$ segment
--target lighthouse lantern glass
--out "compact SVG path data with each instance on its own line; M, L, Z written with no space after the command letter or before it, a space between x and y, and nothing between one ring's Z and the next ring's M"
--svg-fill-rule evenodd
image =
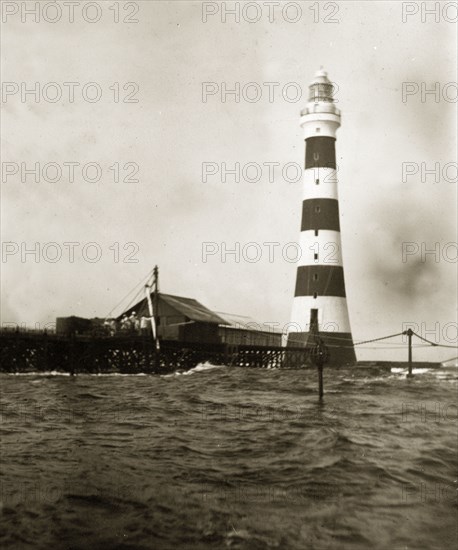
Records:
M333 85L330 83L313 83L310 87L309 101L314 101L316 102L320 101L329 102L333 102Z

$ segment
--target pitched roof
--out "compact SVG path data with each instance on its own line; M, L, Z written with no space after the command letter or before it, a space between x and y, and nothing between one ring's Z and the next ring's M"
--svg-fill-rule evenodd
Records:
M219 316L194 299L166 294L159 293L159 315L161 315L161 303L165 303L186 317L193 321L217 324L226 324L226 320ZM130 307L121 314L118 319L126 315L130 315L134 310L137 316L149 316L149 311L146 297L143 300ZM151 297L154 302L154 293L151 293Z
M225 323L224 319L201 304L201 303L194 299L164 294L159 294L160 297L169 305L190 319L196 321L219 324Z
M280 334L283 332L281 330L275 329L270 328L266 323L261 323L248 316L243 316L229 313L217 312L225 321L224 325L232 328L236 328L246 330L255 331L276 333Z

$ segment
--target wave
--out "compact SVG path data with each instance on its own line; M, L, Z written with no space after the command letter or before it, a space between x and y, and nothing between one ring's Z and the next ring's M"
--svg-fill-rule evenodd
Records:
M186 371L179 369L175 372L170 374L162 375L161 374L161 378L173 378L178 376L191 375L197 373L215 370L215 369L219 369L228 368L227 365L215 365L208 362L203 362L205 363L200 363L195 367L191 369Z

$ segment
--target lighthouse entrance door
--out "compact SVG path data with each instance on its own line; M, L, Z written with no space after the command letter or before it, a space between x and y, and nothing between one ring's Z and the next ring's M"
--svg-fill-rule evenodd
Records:
M310 333L314 334L318 333L318 309L311 309L310 312Z

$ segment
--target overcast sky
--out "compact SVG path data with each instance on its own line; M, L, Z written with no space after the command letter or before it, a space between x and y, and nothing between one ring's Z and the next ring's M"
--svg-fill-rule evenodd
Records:
M338 132L337 155L344 265L350 319L355 342L401 332L409 321L427 338L456 346L457 300L456 277L456 168L446 164L456 162L456 30L452 10L422 19L421 10L402 21L402 2L332 2L317 12L317 4L301 1L302 15L292 6L283 15L278 6L272 17L263 1L257 23L222 15L222 5L209 3L207 22L203 22L201 1L143 1L118 4L120 23L114 23L113 2L97 2L101 13L77 3L72 24L66 10L58 22L21 20L21 11L7 15L2 30L2 169L2 241L11 243L2 262L2 323L17 322L33 327L67 315L103 317L158 263L162 291L195 298L213 310L244 315L283 326L290 318L297 266L282 255L283 247L299 239L302 193L301 182L286 181L281 169L289 162L303 166L304 150L299 111L306 105L308 84L321 64L338 87L336 98L342 113L342 126ZM230 168L255 162L263 168L259 182L235 181L230 174L223 183L220 172L202 181L202 163L225 163ZM54 183L22 173L21 162L29 169L39 162L41 170L50 161L62 168L62 177ZM406 350L359 350L358 358L406 359ZM414 358L439 361L457 355L454 349L417 349ZM222 101L223 82L230 88L256 82L262 94L258 101L250 102L257 87L245 88L238 103L231 94ZM72 184L65 163L92 163L100 165L102 173L99 183L90 182L95 169L76 166ZM439 162L440 180L421 175L421 162L429 169ZM21 247L31 248L40 243L38 262L29 254L21 262ZM31 93L21 100L21 87L41 86L37 103ZM223 242L229 250L240 244L241 260L222 255ZM403 163L418 163L418 173L403 178ZM257 250L242 247L254 241L262 251L259 261L250 262ZM52 241L60 246L63 258L53 263L56 248L44 246ZM218 92L202 100L204 82ZM122 181L138 164L137 182ZM72 103L65 82L78 83ZM422 256L420 250L437 246L439 255ZM90 263L98 249L82 245L97 242L102 259ZM98 90L90 82L96 82L103 94L99 101L88 102ZM72 263L66 242L78 242ZM277 242L272 263L265 242ZM203 245L219 252L202 260ZM410 255L402 259L402 243L410 242ZM420 93L437 85L439 97ZM276 163L272 182L266 163ZM277 83L270 102L268 82ZM52 102L58 87L63 93L62 99ZM120 246L119 262L115 262L116 242ZM113 182L118 162L120 182ZM254 20L254 7L244 15ZM410 95L402 97L406 81ZM293 164L287 178L296 177ZM303 98L293 102L298 89ZM50 10L44 19L56 17Z

